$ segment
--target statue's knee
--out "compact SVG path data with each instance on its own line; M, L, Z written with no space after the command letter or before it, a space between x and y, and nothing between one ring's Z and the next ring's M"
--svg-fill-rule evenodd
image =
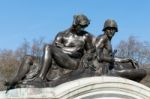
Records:
M44 51L47 51L51 49L52 47L53 46L49 44L45 44L44 47Z

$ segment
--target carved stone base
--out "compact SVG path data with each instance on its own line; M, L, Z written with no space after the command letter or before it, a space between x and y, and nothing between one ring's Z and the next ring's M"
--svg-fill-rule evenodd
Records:
M6 95L5 91L1 91L0 94L0 98L46 98L65 99L93 99L91 98L98 99L150 99L150 88L147 87L139 83L127 79L116 77L102 76L100 77L89 77L76 80L65 83L60 85L56 87L50 88L21 88L10 90Z

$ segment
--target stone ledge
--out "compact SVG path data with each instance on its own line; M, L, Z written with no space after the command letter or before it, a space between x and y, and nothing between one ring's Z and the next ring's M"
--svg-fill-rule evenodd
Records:
M76 80L65 83L53 88L20 88L11 90L6 94L5 95L5 91L1 91L0 94L0 98L45 98L72 99L82 99L80 98L87 99L95 98L104 99L111 99L115 98L120 99L126 99L130 98L135 99L150 99L150 88L147 87L139 83L126 79L118 77L101 76L99 77L89 77Z

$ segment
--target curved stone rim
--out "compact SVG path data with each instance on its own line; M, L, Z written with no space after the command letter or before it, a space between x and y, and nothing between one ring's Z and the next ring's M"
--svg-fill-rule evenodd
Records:
M69 93L70 95L71 93L70 97L77 96L75 95L80 95L82 91L80 91L78 90L84 89L84 91L98 90L102 92L102 90L108 90L107 91L108 93L109 89L111 91L118 90L119 88L120 92L124 92L128 93L131 92L132 94L136 94L140 96L147 97L149 97L150 99L150 88L149 88L146 86L131 80L119 77L103 76L100 77L89 77L76 80L65 83L60 85L56 87L55 92L56 92L55 95L59 97L63 97L67 98ZM68 87L63 87L66 86ZM87 88L90 87L92 88ZM79 91L78 93L76 92ZM99 90L100 88L101 90Z

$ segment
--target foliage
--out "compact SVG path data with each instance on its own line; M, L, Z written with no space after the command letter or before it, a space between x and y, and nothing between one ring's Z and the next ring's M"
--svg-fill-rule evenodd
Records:
M16 58L15 53L11 50L4 50L0 52L0 75L4 75L2 76L8 78L12 77L12 74L14 74L18 65L19 65L19 61L16 60Z
M137 63L144 64L150 64L150 47L148 42L142 42L138 41L135 37L131 36L127 41L121 41L118 46L117 49L118 51L117 56L122 57L126 57L131 58L137 61L139 62Z

